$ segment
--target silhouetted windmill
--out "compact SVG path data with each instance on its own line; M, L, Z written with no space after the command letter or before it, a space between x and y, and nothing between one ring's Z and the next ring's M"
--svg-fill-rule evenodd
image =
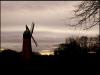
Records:
M32 52L31 39L32 38L37 48L37 43L32 35L34 29L34 25L36 24L32 23L32 24L30 31L27 25L26 24L26 29L23 34L23 41L22 54L23 58L28 59L30 59L32 56Z

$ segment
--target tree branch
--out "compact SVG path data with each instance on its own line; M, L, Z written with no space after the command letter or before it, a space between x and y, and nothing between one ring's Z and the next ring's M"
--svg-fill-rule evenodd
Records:
M86 30L91 28L98 24L98 22L94 24L89 27L88 27L82 30Z

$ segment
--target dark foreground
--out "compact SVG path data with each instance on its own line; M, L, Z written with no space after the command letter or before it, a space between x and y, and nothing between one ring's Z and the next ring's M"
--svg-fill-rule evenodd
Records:
M73 67L75 68L79 66L80 69L80 67L84 67L88 66L86 67L95 66L99 66L100 62L99 63L100 57L100 56L97 56L97 54L87 54L86 56L82 56L66 55L63 56L62 54L61 56L59 55L42 56L34 53L33 54L32 58L29 60L23 60L21 54L21 53L16 52L10 50L4 51L0 53L0 69L1 67L3 71L3 68L5 71L5 69L9 70L10 68L14 70L15 69L17 68L22 70L22 69L26 70L31 69L38 70L43 69L41 70L46 69L52 69L50 68L58 70L68 68ZM74 68L70 68L72 69Z

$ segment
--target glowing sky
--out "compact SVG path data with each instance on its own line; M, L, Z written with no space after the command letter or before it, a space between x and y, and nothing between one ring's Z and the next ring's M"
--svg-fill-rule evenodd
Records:
M74 10L76 5L80 3L80 1L1 1L1 29L2 33L1 38L2 46L5 47L6 47L5 45L10 45L8 46L7 47L14 49L15 49L15 47L21 50L20 44L21 46L22 42L22 34L25 29L25 25L27 24L30 28L32 22L34 21L35 23L34 36L36 40L37 40L40 45L40 47L36 49L51 49L52 47L52 45L54 45L58 43L64 42L65 38L70 36L73 35L94 35L98 34L99 30L97 27L95 27L87 31L80 30L76 30L76 31L72 28L68 28L66 24L65 25L65 21L68 18L73 16L73 10ZM16 42L19 44L17 46ZM47 47L49 48L45 48L45 46ZM9 42L13 42L13 44L12 43ZM18 41L19 39L19 42L17 42ZM7 38L8 37L10 38ZM47 41L48 40L50 41ZM51 41L53 42L50 42Z

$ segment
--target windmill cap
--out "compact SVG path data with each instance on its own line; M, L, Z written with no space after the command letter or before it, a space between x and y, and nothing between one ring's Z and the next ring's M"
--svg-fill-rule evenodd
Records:
M27 24L26 26L26 30L28 30Z

